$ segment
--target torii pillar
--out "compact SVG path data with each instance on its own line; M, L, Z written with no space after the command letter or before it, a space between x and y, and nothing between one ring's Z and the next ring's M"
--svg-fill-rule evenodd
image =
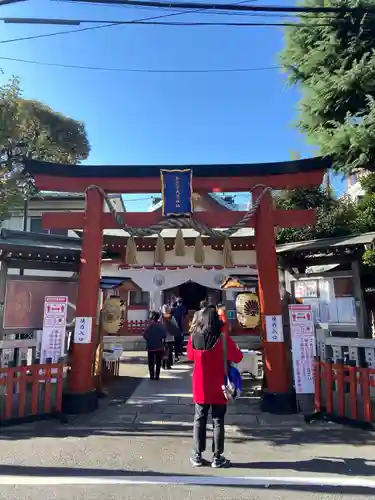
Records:
M272 195L268 190L262 197L255 221L255 240L258 275L259 294L263 335L264 361L265 376L267 385L263 390L262 410L278 414L296 412L295 394L292 387L290 371L287 360L287 348L284 338L282 319L282 309L280 293L275 237L275 220ZM257 199L263 188L257 188L253 193L253 199Z
M84 230L82 244L80 274L78 295L76 307L76 318L82 317L91 318L92 323L91 330L91 341L87 343L74 342L71 359L71 369L68 375L68 390L63 396L63 411L69 414L79 414L92 412L98 408L98 391L96 390L93 369L96 343L94 341L97 331L98 292L100 285L100 276L103 236L103 213L104 199L101 193L96 189L87 189L86 194L86 199L84 223Z

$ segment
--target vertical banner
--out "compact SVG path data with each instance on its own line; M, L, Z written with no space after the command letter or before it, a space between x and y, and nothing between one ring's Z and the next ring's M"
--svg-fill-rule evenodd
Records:
M314 394L314 358L316 354L316 347L315 330L312 307L311 305L305 305L298 304L294 305L289 305L289 310L291 334L291 338L295 389L297 394Z
M192 212L192 169L185 169L179 170L175 169L171 170L161 169L162 198L163 206L162 213L164 217L175 216L189 216Z

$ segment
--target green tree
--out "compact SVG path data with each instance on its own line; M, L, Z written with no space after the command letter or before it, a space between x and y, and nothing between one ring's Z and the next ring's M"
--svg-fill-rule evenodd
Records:
M285 243L323 238L345 236L356 232L356 219L357 215L356 206L347 198L337 199L331 191L327 191L322 187L307 189L282 192L275 200L276 207L282 209L305 209L303 210L315 209L317 218L316 225L299 228L283 228L279 230L277 237L277 243Z
M25 156L29 158L74 165L87 158L90 150L90 146L83 123L77 121L54 111L46 105L37 101L23 99L19 79L13 78L0 88L0 223L10 216L12 208L18 205L33 192L33 187L22 174L22 158Z
M299 109L298 127L308 138L311 143L317 145L322 155L332 155L335 168L347 173L375 162L375 14L366 12L366 7L375 7L375 0L326 0L323 6L346 7L358 7L355 12L344 14L301 14L297 22L302 26L286 28L285 47L281 55L281 63L288 74L290 83L298 85L302 93ZM322 7L322 0L302 0L301 5Z

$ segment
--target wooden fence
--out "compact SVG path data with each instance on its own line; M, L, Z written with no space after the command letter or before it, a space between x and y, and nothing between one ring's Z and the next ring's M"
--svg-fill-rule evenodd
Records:
M375 419L374 403L371 399L371 388L375 387L375 369L364 367L359 367L354 364L344 364L343 361L334 363L330 362L317 360L315 363L315 387L314 402L315 414L309 418L323 417L339 423L346 423L366 427L371 427Z
M19 422L31 421L37 419L49 416L61 416L65 365L62 363L54 364L37 364L12 367L0 368L0 421L1 425L8 425Z

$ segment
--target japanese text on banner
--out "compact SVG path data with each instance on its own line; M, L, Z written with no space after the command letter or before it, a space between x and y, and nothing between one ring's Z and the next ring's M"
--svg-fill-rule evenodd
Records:
M192 213L192 169L176 170L165 170L163 169L160 171L161 175L162 189L163 215L164 217L173 216L179 216L183 215L187 216Z
M92 322L92 317L77 317L75 322L74 339L74 344L87 344L91 342Z

